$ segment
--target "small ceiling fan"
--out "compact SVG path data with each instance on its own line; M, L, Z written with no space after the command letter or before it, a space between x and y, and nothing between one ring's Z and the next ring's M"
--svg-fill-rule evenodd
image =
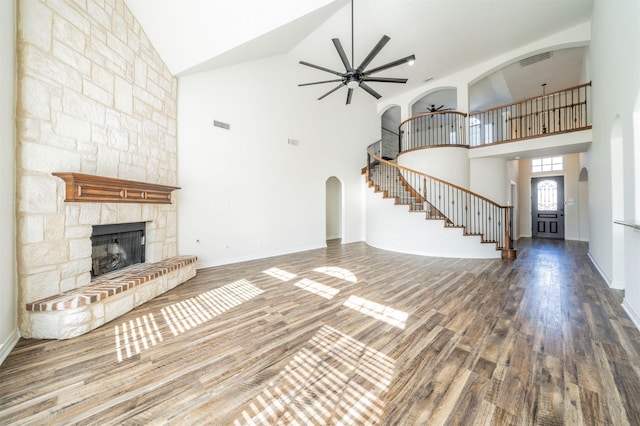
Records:
M444 108L445 105L444 104L438 107L435 106L435 104L430 105L432 106L426 108L428 113L438 112L449 111L454 109L452 108Z
M401 78L372 77L373 74L386 70L390 68L415 61L415 55L411 55L371 69L366 69L367 67L391 38L385 34L365 58L360 65L354 68L355 62L353 58L354 47L353 22L353 0L351 2L351 36L352 46L351 53L353 54L350 62L338 38L333 38L332 41L345 68L345 72L341 72L330 69L303 61L299 61L300 64L334 74L341 78L336 79L299 84L300 87L334 82L341 82L337 86L317 99L320 100L334 92L345 86L348 88L346 103L350 105L353 93L353 89L360 87L378 100L382 96L366 83L371 82L398 83L406 83L409 79Z

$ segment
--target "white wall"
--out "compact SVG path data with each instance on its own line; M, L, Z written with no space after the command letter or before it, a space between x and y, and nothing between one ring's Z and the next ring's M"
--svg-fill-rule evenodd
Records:
M503 158L476 158L470 160L470 170L469 174L470 190L500 205L504 206L508 205L508 198L510 183L507 172L507 161Z
M374 99L362 90L356 90L351 105L345 106L346 90L339 90L321 101L315 99L333 85L318 88L300 87L300 53L296 49L289 54L179 78L178 88L178 143L179 205L179 253L198 255L200 268L326 246L325 181L335 175L342 183L343 204L342 243L362 240L360 184L364 179L360 171L366 162L366 146L380 138L380 117L376 114ZM230 123L230 131L212 126L214 120ZM288 138L300 141L297 146L288 143Z
M611 139L614 123L618 115L622 139L624 179L623 183L624 214L634 216L634 206L640 194L633 184L633 173L640 165L634 164L633 145L634 136L633 121L634 104L640 90L640 15L640 2L595 0L593 4L592 33L592 42L590 47L591 75L594 83L592 88L593 108L593 144L588 154L587 167L589 173L588 194L589 202L590 238L589 255L610 285L625 287L625 306L628 312L640 313L640 283L638 274L628 277L628 281L620 283L620 277L615 276L613 265L614 241L614 221L613 212L621 206L611 206L614 201L612 195ZM640 247L625 244L622 255L625 265L636 264ZM624 267L619 273L624 274Z
M0 84L2 88L0 99L0 140L4 141L0 145L0 201L0 244L3 248L3 254L0 258L0 322L0 363L4 360L19 338L17 326L17 290L16 267L15 220L14 202L15 196L15 164L14 160L15 132L15 96L16 78L15 69L16 65L15 50L15 0L1 0L0 6Z
M480 236L465 236L462 228L444 227L444 220L425 220L425 213L409 212L409 206L396 206L394 198L384 198L381 192L374 192L374 188L369 188L362 184L367 200L367 222L366 243L374 247L397 252L427 256L461 258L501 258L501 251L496 250L496 243L480 243Z
M398 156L398 164L403 166L432 176L469 190L469 168L468 149L463 146L459 147L441 147L429 149L422 149L405 152Z
M594 141L588 156L590 221L590 255L609 284L626 289L623 306L640 329L640 272L638 264L640 249L640 239L637 232L629 228L620 230L620 225L612 224L614 213L623 212L625 219L640 222L640 213L637 209L640 198L640 188L633 184L639 168L637 152L640 148L640 129L638 125L634 128L634 114L640 113L639 99L640 94L640 2L594 0L592 29L593 39L590 51L592 76L594 83L592 90L593 99L599 99L593 106L593 119ZM618 133L622 139L622 191L621 196L612 196L611 138ZM623 259L622 267L614 267L614 252L618 252ZM623 239L617 239L616 234L622 235ZM613 127L620 127L615 133Z

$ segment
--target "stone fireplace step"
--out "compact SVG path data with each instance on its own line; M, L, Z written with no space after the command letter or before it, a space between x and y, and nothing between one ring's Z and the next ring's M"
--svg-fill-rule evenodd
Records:
M102 275L87 286L75 289L26 304L27 317L30 322L30 335L22 337L63 339L78 336L118 317L147 301L171 289L195 276L196 256L176 256L159 262L138 264L110 273Z

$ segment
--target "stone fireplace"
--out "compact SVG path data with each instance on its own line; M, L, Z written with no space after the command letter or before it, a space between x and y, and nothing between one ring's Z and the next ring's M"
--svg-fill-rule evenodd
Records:
M93 250L91 241L94 226L122 223L145 223L145 264L158 263L177 256L177 205L170 191L156 191L156 186L175 185L177 180L177 81L152 46L141 27L122 0L55 1L34 0L17 3L18 30L16 44L18 60L16 126L16 195L19 328L22 337L48 337L52 323L56 322L59 329L78 322L78 330L115 318L130 307L123 301L85 311L74 311L53 321L27 309L36 302L92 286ZM83 175L141 183L147 186L121 188L120 182L102 182L96 187L83 183L75 186L74 200L69 200L69 183L57 174L62 171L71 171L80 179ZM132 305L155 293L147 288L145 296L138 295ZM86 316L94 318L87 327Z
M42 279L37 286L25 290L40 290L21 293L29 296L25 301L26 312L22 316L23 336L39 338L66 338L75 337L114 319L156 296L165 292L184 282L195 275L195 256L175 256L175 213L170 192L176 187L68 172L52 174L62 180L57 192L62 195L64 217L57 221L65 228L57 233L61 238L57 243L58 250L49 252L41 259L32 259L50 264L51 275L38 275L43 278L51 277L51 287ZM73 286L63 287L67 273ZM53 257L57 264L50 263Z

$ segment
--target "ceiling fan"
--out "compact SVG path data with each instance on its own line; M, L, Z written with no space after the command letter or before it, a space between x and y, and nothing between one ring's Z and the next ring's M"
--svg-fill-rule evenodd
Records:
M438 107L435 106L435 104L430 105L432 106L426 108L428 113L440 112L453 110L453 108L444 108L444 104Z
M334 74L341 78L336 79L299 84L300 87L334 82L339 82L340 84L317 99L320 100L341 88L345 85L348 89L346 103L350 105L353 93L353 89L360 87L378 100L382 96L366 83L371 82L398 83L404 84L409 79L401 78L372 77L372 75L390 68L415 61L415 55L411 55L371 69L366 70L368 66L390 39L387 35L384 35L365 58L360 65L354 68L355 64L353 57L354 48L353 23L353 0L351 2L351 36L352 46L351 53L353 54L350 62L338 38L333 38L332 41L345 68L344 72L337 71L303 61L299 61L300 64Z

